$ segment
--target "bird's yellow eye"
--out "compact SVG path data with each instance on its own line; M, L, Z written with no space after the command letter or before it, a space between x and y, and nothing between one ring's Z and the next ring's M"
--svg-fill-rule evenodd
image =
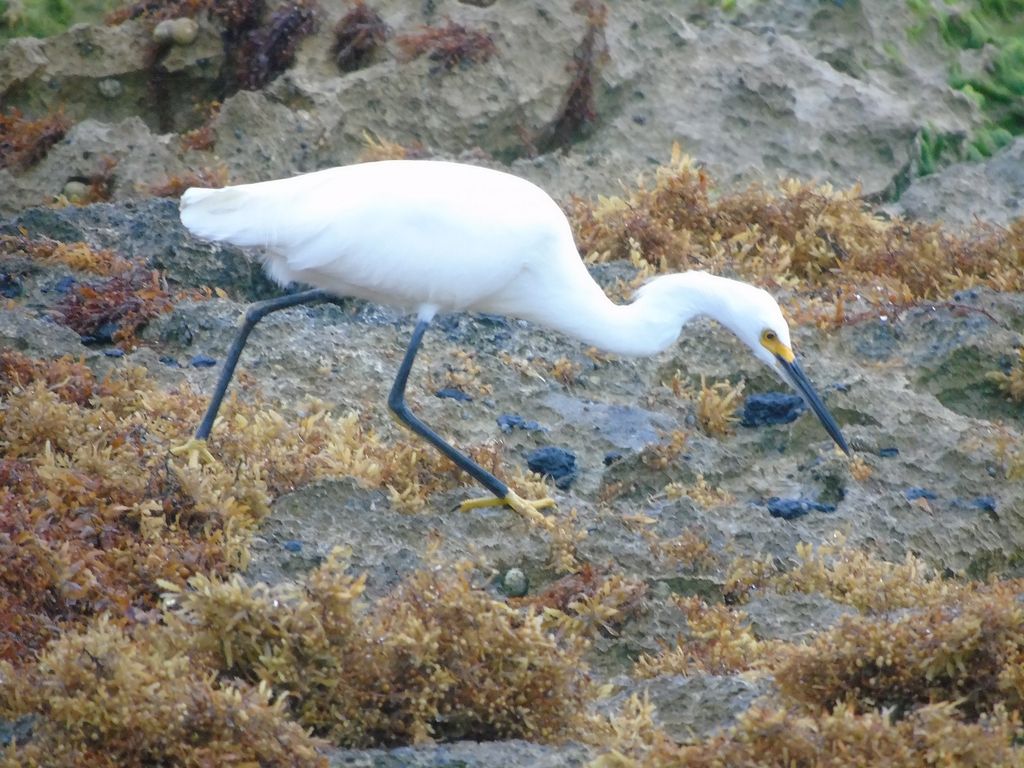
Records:
M778 333L771 329L766 329L761 332L760 338L761 344L770 352L777 357L787 362L793 362L794 356L791 348L782 342L779 338Z

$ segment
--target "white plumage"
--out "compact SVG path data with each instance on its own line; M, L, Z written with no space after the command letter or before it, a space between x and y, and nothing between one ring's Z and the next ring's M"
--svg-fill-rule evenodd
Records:
M550 254L572 244L572 233L556 204L538 187L514 176L472 166L441 162L388 161L328 169L295 177L216 190L189 189L182 198L181 220L193 233L205 238L267 249L266 271L282 285L292 281L323 287L340 294L416 309L426 304L449 310L509 311L525 292L541 289L546 282L534 278L559 267L578 268L577 280L586 275L582 264L551 264Z
M510 174L474 166L438 161L383 161L328 169L291 178L217 189L187 189L181 200L181 220L193 234L208 239L264 248L266 272L284 286L293 281L323 288L334 293L407 308L429 318L436 311L475 311L512 315L552 328L614 353L643 356L663 350L677 338L682 325L696 315L707 314L730 328L770 366L773 359L756 340L763 327L774 327L784 345L789 347L789 330L775 301L766 291L744 283L697 272L659 277L641 288L633 305L615 306L592 279L579 256L568 221L557 203L535 184Z
M755 286L697 271L661 276L642 286L631 304L615 305L601 290L580 259L568 221L556 202L535 184L503 172L449 162L429 161L385 161L329 169L285 179L217 189L188 189L181 199L181 220L192 233L203 238L265 249L265 270L281 284L306 283L339 296L352 296L415 310L424 324L438 311L473 311L512 315L546 326L608 351L628 355L653 355L676 340L683 325L697 315L707 315L725 326L804 397L838 445L849 451L841 431L796 363L787 324L774 297ZM395 402L403 407L404 380L400 374ZM458 453L460 465L480 477L467 458ZM420 330L408 352L409 367L419 342ZM442 449L453 449L434 435L428 438ZM215 413L222 391L210 408Z

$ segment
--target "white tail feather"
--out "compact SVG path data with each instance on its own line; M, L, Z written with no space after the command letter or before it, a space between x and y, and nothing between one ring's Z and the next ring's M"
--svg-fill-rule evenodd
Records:
M257 207L260 201L244 189L235 186L221 189L191 188L185 191L180 200L180 218L185 227L193 234L204 239L229 242L241 246L265 245L267 240L265 221L254 208L254 203Z

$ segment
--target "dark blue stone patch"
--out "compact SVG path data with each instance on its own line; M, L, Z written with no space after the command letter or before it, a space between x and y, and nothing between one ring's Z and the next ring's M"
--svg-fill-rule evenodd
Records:
M800 396L784 393L764 393L749 396L745 399L741 420L741 424L745 427L758 427L768 425L786 424L794 421L806 410L806 406Z
M806 515L811 512L831 513L835 511L836 507L830 504L825 504L806 499L785 499L777 497L770 497L767 504L769 513L774 517L789 520L795 519Z
M567 491L577 474L576 458L573 453L564 449L552 446L546 446L532 451L527 457L527 465L531 471L551 478L559 489Z

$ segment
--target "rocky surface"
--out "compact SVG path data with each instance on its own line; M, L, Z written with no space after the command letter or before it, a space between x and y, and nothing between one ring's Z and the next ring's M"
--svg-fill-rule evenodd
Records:
M108 357L51 320L61 278L89 279L64 268L3 264L0 271L17 275L21 296L0 313L0 344L41 356L79 354L98 369L141 363L168 385L211 389L218 370L188 365L197 353L222 359L245 303L276 291L243 253L193 239L177 222L175 201L147 198L148 186L179 173L222 164L234 182L268 178L357 159L368 134L445 155L506 164L560 195L597 196L664 159L675 141L732 184L790 174L881 193L914 168L922 128L968 133L980 120L970 100L948 88L932 30L910 43L904 6L884 1L740 3L737 14L708 10L711 4L640 0L611 7L595 75L596 119L563 151L541 152L561 115L588 20L569 2L382 2L374 3L397 34L448 18L492 32L499 55L487 62L439 74L429 59L405 60L392 37L386 52L364 69L342 74L332 61L330 31L344 9L325 8L319 33L302 43L294 66L262 90L220 94L222 53L217 26L202 18L195 42L161 52L169 101L154 97L152 31L139 21L111 29L82 27L47 41L13 41L0 52L0 93L5 103L36 111L61 104L78 122L41 162L19 174L0 169L0 230L115 249L134 262L162 270L174 287L218 287L228 298L184 302L148 325L143 346L121 358ZM675 638L681 626L658 608L672 591L713 595L719 592L728 558L792 558L798 542L826 542L836 531L890 560L914 551L940 570L1013 573L1024 549L1024 485L1000 481L1001 445L1019 440L1024 414L985 375L1009 367L1024 332L1024 296L975 290L892 317L866 316L829 336L807 327L794 330L805 365L869 472L858 480L812 416L715 438L696 430L694 406L665 385L678 371L683 381L745 378L748 394L784 388L726 332L703 321L686 328L679 344L655 359L594 359L581 344L511 318L441 317L428 335L409 389L412 408L459 445L500 440L510 464L525 468L527 453L548 445L574 453L579 472L569 489L554 491L562 516L574 510L587 536L578 547L581 560L627 572L651 586L649 611L634 625L594 646L593 668L623 696L645 690L658 706L660 722L680 738L721 728L768 688L739 678L698 676L637 682L626 676L629 660ZM496 576L519 567L534 591L552 578L549 541L507 510L453 511L474 489L442 493L417 515L394 510L386 491L339 478L315 482L279 498L255 545L250 577L274 581L303 573L337 545L352 549L354 567L369 574L369 593L378 594L425 561L428 542L439 537L443 556L485 558ZM385 416L385 398L413 325L401 313L355 302L282 312L259 325L241 363L284 412L294 414L307 395L326 399L340 412L359 410L388 436L397 430ZM978 217L1002 224L1023 211L1021 140L985 163L956 165L913 183L889 211L963 226ZM336 753L338 766L582 765L590 758L584 748L510 743ZM793 637L832 625L847 609L821 597L779 596L753 600L749 620L763 637ZM719 566L686 568L657 556L630 520L639 514L663 538L696 529L722 559ZM99 157L115 158L113 203L56 209L35 207L94 172ZM467 401L436 397L433 383L457 352L474 351L482 395ZM198 102L222 96L212 150L183 150L178 131L199 125ZM665 485L700 479L727 494L725 503L708 507L664 493ZM652 468L643 455L678 427L690 433L684 451L664 468ZM768 513L768 498L812 499L836 507L784 521ZM566 385L549 373L558 359L570 360L581 373ZM633 272L620 263L594 269L606 285ZM497 420L513 413L538 428L503 431Z
M940 173L916 179L900 197L898 202L886 207L890 212L914 219L941 221L951 228L960 227L966 228L979 220L1004 225L1024 215L1024 139L1019 138L1001 152L983 162L961 163Z
M692 569L658 557L629 520L639 513L650 519L649 530L665 539L696 529L724 559L767 556L787 562L800 542L827 542L838 530L851 542L895 561L912 551L941 569L981 574L1017 561L1024 548L1024 485L999 482L999 435L1017 435L1022 415L985 376L1007 366L1024 328L1024 296L967 291L953 303L919 307L899 317L864 319L829 337L809 329L795 329L807 368L871 476L858 481L812 416L805 414L792 424L737 429L725 438L710 438L696 430L693 403L676 397L664 383L678 370L686 380L744 376L749 391L778 391L782 386L725 331L704 321L687 328L678 346L654 359L592 361L581 344L514 320L460 316L441 318L428 336L409 390L414 409L459 445L499 440L510 463L524 468L529 451L553 444L576 455L579 475L568 491L553 491L563 515L572 509L587 536L578 547L581 560L630 574L654 587L648 614L620 634L596 644L592 662L596 674L607 674L623 696L646 691L659 708L659 723L682 736L727 725L762 689L736 678L662 678L638 684L624 677L630 659L672 640L682 627L656 607L672 590L714 596L725 574L719 567ZM426 510L411 514L393 508L387 492L342 478L311 483L279 498L255 543L249 577L273 582L298 576L314 566L336 545L351 549L353 567L368 574L370 596L384 593L404 575L426 563L428 542L439 541L441 559L477 558L487 562L498 580L510 567L523 570L533 591L551 580L550 541L506 509L457 512L457 502L478 492L470 488L434 496ZM396 435L383 403L413 324L393 311L353 302L341 307L300 308L278 314L259 325L241 365L286 413L294 413L308 395L366 414L386 434ZM148 324L142 348L119 359L80 345L73 334L47 318L54 287L67 270L38 269L21 277L26 302L1 314L0 340L35 355L84 354L97 369L140 363L168 385L211 389L218 369L188 365L197 353L221 360L244 305L230 300L187 302ZM216 249L218 258L183 232L166 200L75 209L27 211L13 222L35 233L72 234L97 243L134 240L134 258L197 276L244 299L267 290L236 251ZM583 753L516 746L457 745L420 751L339 753L337 765L442 765L466 749L466 764L530 765L546 759L571 764ZM794 637L829 626L848 609L805 596L765 598L750 605L750 621L763 637ZM458 352L472 350L480 371L474 382L494 393L465 402L435 397L433 382ZM669 482L693 483L699 476L730 496L729 502L705 508L687 497L668 499L662 490ZM664 469L651 468L642 454L677 427L690 432L683 454ZM767 501L774 496L817 500L836 507L784 521L769 514ZM570 386L554 380L543 366L566 357L583 371ZM497 418L512 412L540 428L503 432ZM510 372L501 354L537 362L536 374ZM608 283L624 269L616 264L596 271ZM140 220L145 232L130 233Z
M673 141L703 161L724 181L745 181L790 175L847 185L859 181L868 194L888 189L915 165L921 131L966 135L982 120L970 100L947 86L935 31L927 29L912 43L904 32L913 21L905 6L877 0L853 3L740 4L729 14L702 3L632 2L616 6L593 46L593 120L570 137L574 150L567 155L535 154L551 146L578 68L574 62L588 33L586 15L570 1L477 4L449 0L413 5L397 0L374 3L393 33L384 53L354 72L340 72L333 59L331 31L346 8L325 3L317 34L302 41L293 66L262 90L227 92L219 73L225 59L214 22L202 18L196 40L188 45L157 44L144 21L109 29L80 26L50 40L13 40L0 54L0 95L5 103L37 113L60 106L73 118L100 121L78 125L43 163L17 176L0 170L0 211L11 212L59 194L67 180L89 175L103 155L116 158L114 199L138 197L147 186L198 168L224 166L233 182L260 180L356 160L368 135L454 158L466 153L503 160L558 195L603 192L664 160ZM491 33L498 53L488 61L442 73L429 57L408 60L397 40L448 19ZM197 127L204 119L203 103L217 97L224 105L212 125L216 141L213 150L184 149L168 132Z

